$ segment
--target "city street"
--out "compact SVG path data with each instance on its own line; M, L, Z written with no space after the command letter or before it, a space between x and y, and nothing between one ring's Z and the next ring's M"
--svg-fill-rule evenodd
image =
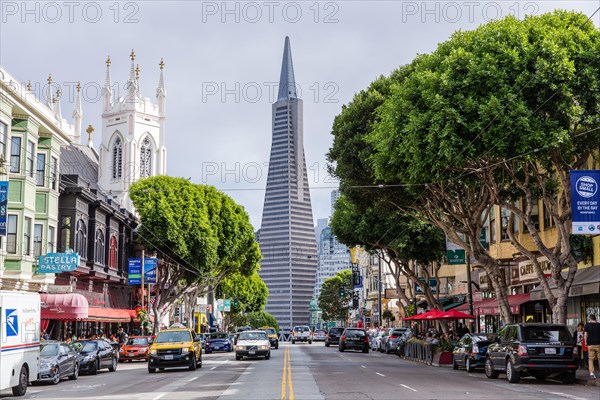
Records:
M204 355L203 367L197 371L173 370L149 374L144 362L122 363L114 374L104 370L96 376L82 376L76 381L64 380L57 385L30 386L24 399L141 399L147 400L172 399L222 399L226 400L243 399L299 399L469 399L567 399L571 400L596 399L600 398L600 388L577 385L565 385L553 381L541 382L528 378L517 384L509 384L502 374L498 380L488 380L482 371L468 374L464 370L455 371L450 368L437 368L403 360L395 356L371 352L367 354L349 352L339 353L336 347L327 348L321 343L311 344L282 344L278 350L271 350L271 360L249 360L235 361L234 353L216 353ZM10 391L1 391L0 398L10 398Z

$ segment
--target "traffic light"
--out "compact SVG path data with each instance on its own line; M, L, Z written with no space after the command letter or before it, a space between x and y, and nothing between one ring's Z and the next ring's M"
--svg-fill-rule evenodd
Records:
M234 302L233 302L235 307L238 307L239 305L239 301L238 300L234 300Z
M345 297L345 288L341 287L340 286L339 292L339 296L341 297Z

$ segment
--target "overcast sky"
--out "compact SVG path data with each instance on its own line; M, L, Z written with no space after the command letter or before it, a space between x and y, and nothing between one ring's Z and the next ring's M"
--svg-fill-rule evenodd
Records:
M0 64L23 83L29 80L39 94L50 72L63 89L62 112L70 120L75 82L80 81L84 87L84 129L89 124L95 125L94 143L100 144L100 118L102 102L98 91L104 80L106 58L110 54L113 85L119 85L122 96L130 65L129 53L134 49L141 69L141 95L154 99L159 75L158 61L164 57L167 119L168 175L190 178L193 182L211 184L226 192L246 208L256 230L260 227L271 139L271 106L277 89L285 35L290 37L296 81L304 104L304 141L314 219L330 216L330 191L338 185L326 174L326 154L332 142L331 129L333 120L345 103L377 77L411 61L417 54L431 52L457 29L470 30L489 20L508 15L538 14L565 7L591 15L599 5L598 0L572 2L562 1L438 1L260 1L256 2L166 1L116 1L28 2L2 0L1 6L0 43ZM597 13L593 20L600 25Z

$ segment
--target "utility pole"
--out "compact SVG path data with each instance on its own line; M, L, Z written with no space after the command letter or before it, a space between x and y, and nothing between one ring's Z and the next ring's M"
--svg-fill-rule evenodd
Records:
M141 296L141 304L142 310L144 307L144 302L145 298L144 293L144 279L145 257L145 252L146 251L142 250L141 259L141 287L142 291Z
M380 258L378 265L378 325L380 329L382 325L382 298L381 294L382 284L381 275L382 261Z

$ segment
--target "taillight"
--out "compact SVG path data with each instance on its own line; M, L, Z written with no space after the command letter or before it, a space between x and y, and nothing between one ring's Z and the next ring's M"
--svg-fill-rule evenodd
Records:
M367 343L369 342L369 340L368 336L365 336L365 341L364 339L365 343Z
M573 355L574 357L578 357L580 356L578 352L578 348L576 345L573 349Z
M477 344L473 344L471 353L475 355L479 353L479 349Z
M526 346L524 345L519 345L517 353L518 356L526 356L528 355L528 351Z
M346 341L344 340L346 339L344 335L342 335L341 338L342 341Z
M388 339L395 339L398 337L394 335L392 335L388 337L390 338Z

